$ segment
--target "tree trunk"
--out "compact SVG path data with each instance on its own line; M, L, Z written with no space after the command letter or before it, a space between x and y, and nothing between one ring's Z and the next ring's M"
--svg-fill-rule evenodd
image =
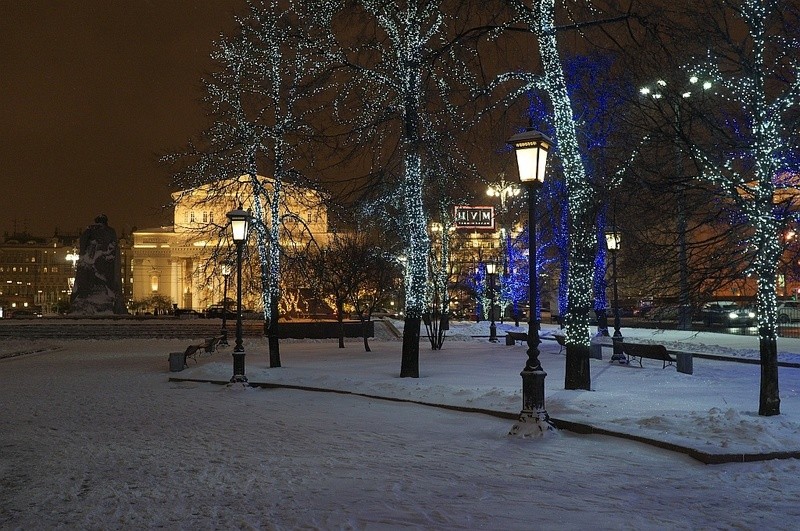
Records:
M595 313L597 321L597 336L609 337L609 328L607 314L606 310L604 309L595 310Z
M759 405L759 415L766 416L780 415L779 377L778 371L776 309L777 305L777 299L775 289L777 274L776 268L777 260L774 256L768 255L761 262L770 261L769 265L761 268L762 273L757 282L758 292L759 339L761 371Z
M278 327L278 318L279 314L277 297L272 297L271 311L271 316L268 322L268 328L267 332L270 362L270 368L276 368L281 367L279 348Z
M371 352L371 349L369 345L368 336L368 322L362 312L359 315L361 321L364 346L366 352Z
M774 336L769 337L765 330L761 328L760 336L761 382L760 387L759 410L759 415L766 416L780 415L780 399L778 383L777 342Z
M419 346L421 319L419 316L412 317L407 315L405 318L401 366L401 377L406 377L419 378Z
M589 306L574 310L570 309L565 317L567 330L566 343L565 389L572 390L580 389L591 390L590 363L590 345L588 339L588 333L570 334L568 330L575 329L588 331L588 316Z
M590 390L591 386L591 382L589 365L590 353L590 346L584 345L566 344L566 351L565 389L570 390L578 390L576 389Z
M338 333L338 348L345 348L344 335L344 324L343 326L344 312L343 305L339 303L336 304L337 309Z

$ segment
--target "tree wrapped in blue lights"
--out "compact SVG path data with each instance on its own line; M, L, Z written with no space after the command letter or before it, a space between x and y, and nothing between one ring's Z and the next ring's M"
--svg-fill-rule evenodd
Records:
M574 119L562 63L557 46L555 19L555 0L541 0L530 7L520 0L509 0L509 4L515 9L519 18L537 38L543 69L543 76L526 76L511 72L499 80L510 80L522 78L526 83L517 93L522 93L534 89L543 91L548 96L553 108L553 123L557 148L564 174L568 197L569 229L569 272L567 290L568 310L564 318L567 348L565 378L565 389L590 389L591 385L589 362L589 312L592 306L595 240L593 215L595 202L594 189L586 172L578 141L577 126Z
M511 314L517 327L522 313L521 303L527 300L529 295L529 284L527 262L527 257L523 251L527 248L528 235L527 229L514 238L507 232L505 236L504 246L506 269L500 276L500 299L511 306ZM506 307L501 304L501 308Z

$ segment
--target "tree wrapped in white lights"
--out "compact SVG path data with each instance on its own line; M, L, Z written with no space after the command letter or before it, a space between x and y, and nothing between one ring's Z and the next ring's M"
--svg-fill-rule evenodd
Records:
M750 273L756 277L761 371L759 415L776 415L780 413L777 355L777 269L782 250L779 238L788 212L786 201L796 196L799 169L791 151L797 149L797 137L789 122L798 118L800 101L800 42L790 32L792 11L781 10L781 2L774 0L747 0L739 2L720 2L708 8L703 29L715 38L705 57L687 71L689 81L698 85L711 83L705 87L713 92L719 111L705 110L708 119L707 138L690 137L690 148L702 171L701 178L720 187L747 217L752 228L750 243L753 256ZM796 30L800 14L795 10L793 16ZM739 43L743 35L747 37L744 46Z
M313 18L292 2L248 2L249 12L237 18L238 32L218 42L212 56L220 67L205 84L213 123L203 134L203 145L183 155L195 161L175 177L180 184L193 186L210 183L225 183L227 177L235 177L235 189L216 188L212 201L231 196L252 207L253 226L260 265L261 294L272 367L280 366L277 326L280 291L280 260L281 244L279 233L284 217L294 215L280 212L284 197L284 180L294 172L294 150L300 136L308 132L304 113L309 111L307 104L313 92L309 82L325 65L325 55L319 52L320 41L311 37ZM243 177L249 186L240 187ZM271 175L266 180L259 175Z
M547 94L553 106L555 131L558 154L564 171L567 190L570 227L569 244L568 312L564 317L567 351L565 389L590 389L589 348L590 344L589 313L592 306L595 236L593 229L595 198L594 189L588 178L578 144L576 127L562 64L557 45L555 19L555 0L539 0L530 8L521 0L508 0L520 18L537 37L544 74L531 80L524 89L538 88Z
M351 78L342 84L341 95L335 103L335 115L354 126L353 142L370 146L373 151L373 164L396 183L396 203L399 216L399 233L404 239L407 257L404 277L405 313L401 377L419 377L419 345L421 318L427 307L430 240L428 233L428 216L423 202L426 180L433 180L436 166L431 161L442 155L436 144L447 131L455 109L450 102L450 93L454 86L463 82L467 74L453 54L448 37L447 17L440 8L443 1L412 0L401 2L387 2L383 0L356 0L342 3L338 15L332 17L332 26L349 25L350 31L336 33L336 45L329 51L335 62L345 66ZM359 24L358 32L353 30L353 24Z

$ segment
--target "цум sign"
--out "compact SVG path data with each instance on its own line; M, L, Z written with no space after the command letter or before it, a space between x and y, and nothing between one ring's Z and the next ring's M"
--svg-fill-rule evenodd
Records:
M466 206L455 206L454 219L455 217L455 227L459 229L494 229L494 207L490 206L480 206L476 207Z

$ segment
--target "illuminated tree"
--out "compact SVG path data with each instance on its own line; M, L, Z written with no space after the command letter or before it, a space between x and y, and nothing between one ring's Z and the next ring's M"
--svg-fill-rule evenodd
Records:
M759 414L768 416L780 414L777 355L777 270L782 250L780 235L790 213L797 205L786 205L796 196L798 168L794 152L797 148L796 123L800 101L800 59L796 31L800 22L800 11L775 0L713 1L707 0L696 6L703 9L703 32L714 37L705 53L695 58L685 72L690 83L706 86L718 100L716 108L706 109L706 128L687 139L690 150L701 170L701 178L721 188L747 217L752 233L749 239L753 257L749 272L756 277L761 371Z
M442 155L438 142L456 128L448 126L457 110L450 100L451 94L469 75L452 53L448 22L455 20L441 11L442 1L411 0L406 2L388 2L381 0L344 1L336 16L331 18L331 30L347 25L351 30L336 33L330 52L336 63L346 66L350 78L344 81L334 108L338 118L353 125L352 143L370 145L374 154L373 167L380 167L380 176L397 185L382 187L381 191L393 197L398 219L399 234L404 238L407 258L404 281L405 307L401 377L419 377L419 344L421 320L428 303L430 240L428 233L429 216L424 206L424 189L426 181L435 179L433 161Z
M527 249L527 242L528 236L526 230L513 239L510 233L506 232L504 246L506 269L499 274L500 282L500 292L501 308L505 308L505 304L510 304L512 317L518 327L521 315L520 303L527 300L529 295L529 288L528 269L526 265L527 259L522 250Z
M553 123L558 152L566 183L569 218L569 270L567 291L568 311L564 317L567 351L566 358L565 389L590 389L589 354L589 311L592 305L592 285L596 239L594 232L594 219L595 193L585 168L578 141L578 134L556 38L557 30L555 23L555 0L543 0L535 2L531 8L521 0L508 0L509 4L515 9L520 19L537 38L543 73L539 76L511 73L501 77L508 79L522 78L525 82L519 94L532 89L543 91L549 97L553 110Z
M281 214L286 179L298 177L294 163L296 147L303 135L310 133L306 123L307 104L315 90L310 83L325 65L325 56L320 51L320 35L312 37L314 19L301 9L306 3L268 1L248 3L248 12L237 19L238 31L218 42L212 55L219 67L206 83L207 101L214 122L203 134L201 147L192 146L180 156L192 162L174 178L177 183L189 187L210 183L218 183L209 200L218 201L233 197L252 206L254 231L260 268L261 292L266 332L269 339L270 367L280 367L279 346L277 333L280 286L281 227L287 217L297 219L293 213ZM235 178L234 189L224 187L230 177ZM242 178L248 186L241 188ZM217 249L216 255L225 254ZM225 227L219 227L220 235Z

